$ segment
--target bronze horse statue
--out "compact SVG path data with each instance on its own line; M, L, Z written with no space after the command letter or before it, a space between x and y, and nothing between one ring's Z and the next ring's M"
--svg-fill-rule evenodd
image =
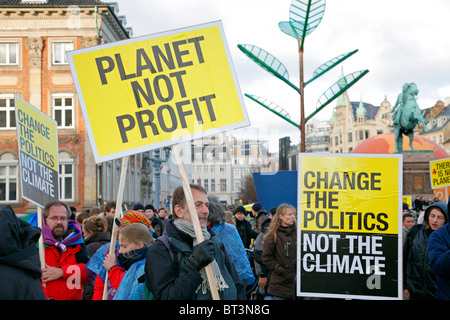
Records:
M416 101L416 97L419 91L415 83L405 83L402 88L402 92L399 96L391 112L394 112L393 118L394 122L395 148L395 153L401 153L403 150L403 134L409 137L411 150L416 150L413 146L414 133L414 129L419 122L423 124L425 133L429 131L427 125L426 125L429 121L424 118Z

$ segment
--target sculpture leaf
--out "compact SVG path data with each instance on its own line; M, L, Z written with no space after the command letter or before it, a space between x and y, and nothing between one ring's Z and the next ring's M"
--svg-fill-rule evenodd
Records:
M311 115L307 117L307 121L311 118L317 113L347 90L363 77L365 75L370 71L365 70L363 71L359 71L349 74L344 77L340 79L325 91L319 99L316 105L316 109Z
M297 91L300 89L289 81L289 74L286 68L282 62L266 51L256 46L247 44L241 45L239 43L238 48L252 60L264 69L283 81L293 88Z
M295 126L298 127L298 124L297 124L290 119L290 117L289 113L284 110L283 108L276 104L266 99L253 95L246 94L244 95L256 102L270 111L274 113L283 119Z
M301 39L301 49L303 46L305 37L314 31L320 23L323 17L325 10L325 4L326 0L293 0L290 9L289 22L280 22L279 25L281 31L298 40Z
M320 66L314 71L313 76L312 78L305 83L305 86L311 82L324 74L345 60L357 52L359 50L355 50L353 51L348 53L342 54L326 62Z

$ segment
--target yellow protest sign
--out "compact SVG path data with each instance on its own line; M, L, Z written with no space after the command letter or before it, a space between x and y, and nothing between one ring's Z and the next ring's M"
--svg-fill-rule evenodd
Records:
M298 185L299 230L298 235L298 264L299 268L298 283L298 295L305 296L337 297L379 299L399 299L401 295L401 266L398 262L401 256L402 176L403 172L401 155L339 154L299 154Z
M441 159L443 160L438 160L430 161L430 173L431 185L432 189L438 188L450 185L450 159Z
M39 206L44 207L48 202L59 199L58 160L58 142L57 125L56 121L52 119L37 109L17 95L15 95L15 107L16 123L18 142L22 197L27 200Z
M174 144L174 139L191 138L194 133L210 134L246 126L249 122L224 36L222 25L221 21L205 24L68 52L68 58L96 160L98 162Z

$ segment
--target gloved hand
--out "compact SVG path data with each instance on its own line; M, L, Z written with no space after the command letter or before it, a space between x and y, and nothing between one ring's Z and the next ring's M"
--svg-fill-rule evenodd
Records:
M194 270L199 271L204 267L211 263L214 259L214 251L213 242L208 239L194 246L190 257L186 259L186 264L190 265Z

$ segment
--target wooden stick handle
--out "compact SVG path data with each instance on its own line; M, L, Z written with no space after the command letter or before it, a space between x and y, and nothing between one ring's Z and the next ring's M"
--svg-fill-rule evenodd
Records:
M183 162L178 144L172 146L175 156L176 161L180 175L185 196L192 222L197 240L198 244L205 240L204 239L194 202L190 186ZM220 300L214 276L211 265L210 264L205 267L206 273L210 288L213 300Z
M122 158L120 178L119 183L119 187L116 204L116 209L115 214L112 231L110 246L109 251L109 255L115 254L116 243L117 237L117 226L115 222L116 218L122 217L122 211L123 193L126 177L127 168L128 164L129 157L127 156ZM108 272L106 272L104 283L103 300L107 300L107 292Z

